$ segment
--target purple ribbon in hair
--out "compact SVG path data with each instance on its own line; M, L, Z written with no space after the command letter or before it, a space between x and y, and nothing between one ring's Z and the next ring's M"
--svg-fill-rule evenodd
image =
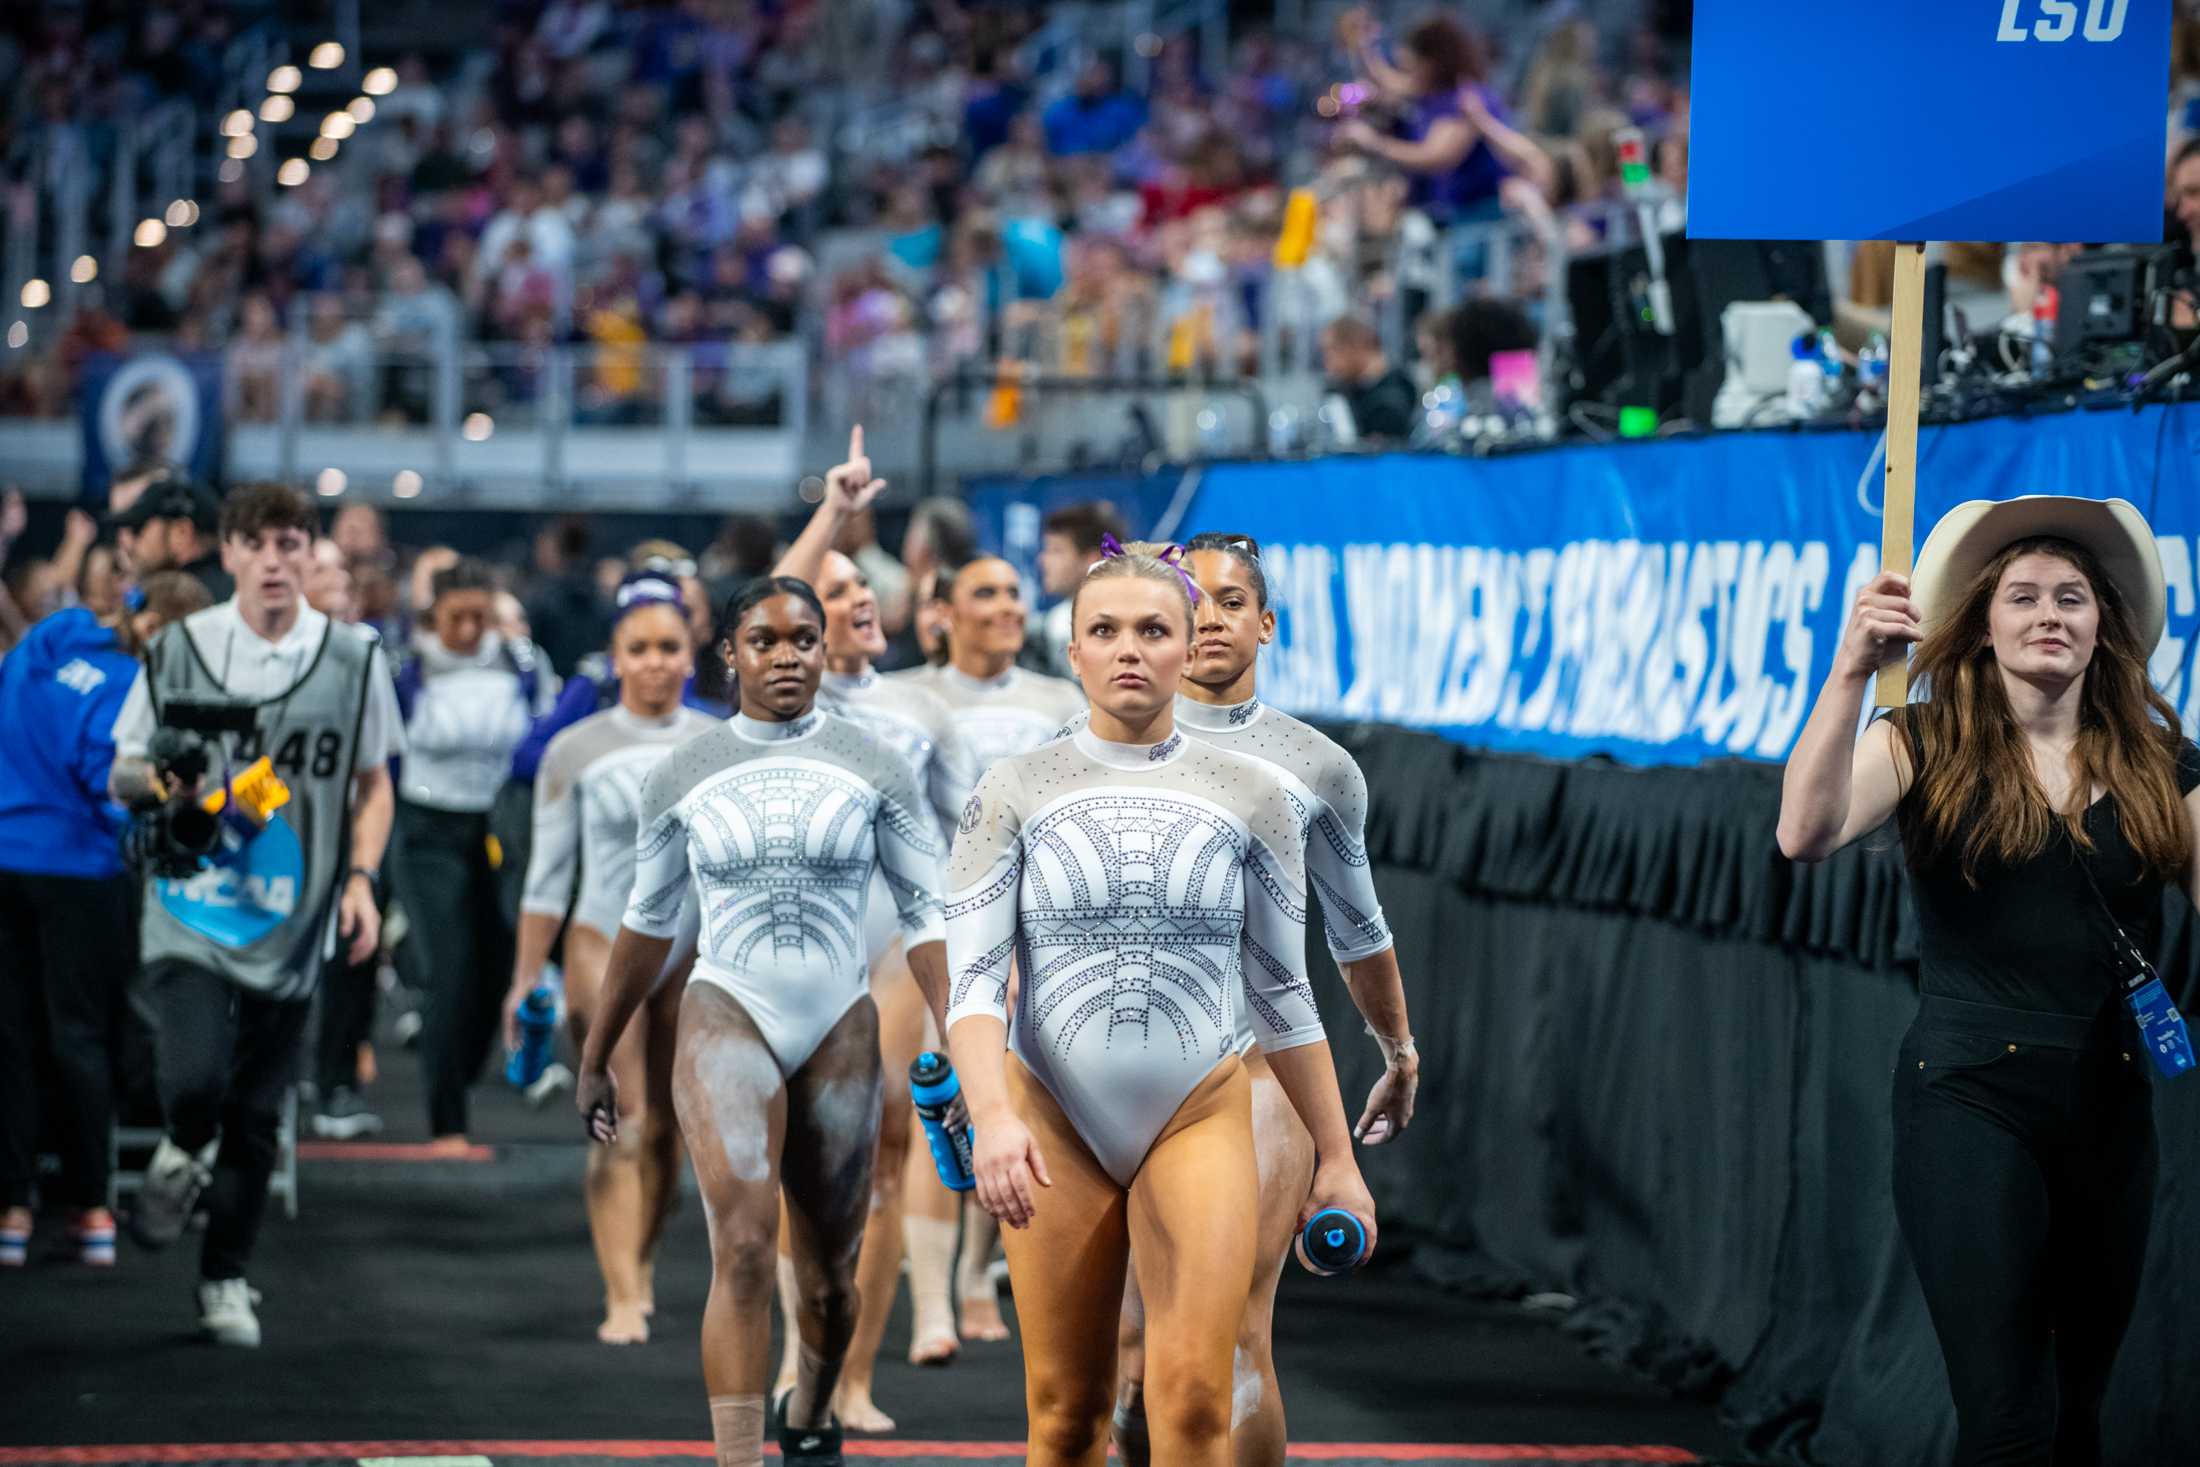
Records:
M1183 582L1189 598L1195 607L1203 594L1191 575L1181 563L1186 551L1181 544L1171 543L1155 557L1175 572ZM1103 531L1100 542L1102 561L1124 557L1130 553L1111 532Z

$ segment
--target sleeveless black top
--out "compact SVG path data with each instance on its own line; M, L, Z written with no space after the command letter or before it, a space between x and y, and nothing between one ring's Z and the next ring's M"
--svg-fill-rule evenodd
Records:
M1959 858L1909 870L1920 930L1920 992L2009 1008L2091 1017L2118 997L2119 966L2114 959L2114 934L2085 873L2089 869L2117 922L2150 957L2161 940L2164 880L2146 868L2121 831L2112 790L2090 805L2082 823L2095 848L2082 852L2058 820L2042 853L2020 864L1982 858L1976 888L1965 880ZM2181 796L2200 786L2200 746L2181 738L2175 777ZM1922 751L1906 716L1889 715L1907 745L1913 768L1922 768Z

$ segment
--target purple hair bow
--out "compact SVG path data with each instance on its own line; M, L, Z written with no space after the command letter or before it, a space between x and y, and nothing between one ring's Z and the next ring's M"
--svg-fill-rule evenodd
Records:
M1182 580L1190 600L1196 606L1202 594L1194 579L1181 563L1186 551L1182 544L1172 543L1157 554L1157 558L1178 574ZM1113 533L1104 531L1101 536L1100 547L1102 561L1124 557L1129 553Z

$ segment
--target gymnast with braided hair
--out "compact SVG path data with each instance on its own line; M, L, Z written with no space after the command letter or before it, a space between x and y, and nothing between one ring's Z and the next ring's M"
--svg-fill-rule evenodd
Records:
M1282 778L1263 762L1186 738L1175 726L1175 697L1192 649L1195 593L1177 568L1134 546L1095 565L1074 597L1071 661L1092 705L1089 722L1070 737L993 763L962 813L947 875L951 989L942 1022L971 1116L979 1200L1002 1224L1024 1338L1030 1462L1041 1467L1101 1467L1118 1369L1116 1329L1129 1259L1135 1250L1146 1314L1146 1416L1154 1460L1180 1467L1224 1467L1231 1459L1233 1350L1253 1280L1260 1197L1247 1070L1236 1049L1237 1012L1242 1006L1278 1084L1314 1140L1317 1161L1296 1221L1326 1206L1353 1211L1375 1237L1373 1204L1358 1171L1334 1069L1304 968L1302 819ZM1023 975L1011 1020L1008 995L1011 954Z

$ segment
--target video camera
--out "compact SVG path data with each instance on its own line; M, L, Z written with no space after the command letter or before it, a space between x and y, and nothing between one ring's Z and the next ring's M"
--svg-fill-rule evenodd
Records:
M186 880L250 842L291 795L264 755L238 774L228 774L217 740L227 734L251 735L258 729L255 706L233 701L172 698L162 705L147 755L170 798L140 814L132 829L132 847L144 869L161 878ZM224 764L224 777L216 790L195 793L219 760Z

